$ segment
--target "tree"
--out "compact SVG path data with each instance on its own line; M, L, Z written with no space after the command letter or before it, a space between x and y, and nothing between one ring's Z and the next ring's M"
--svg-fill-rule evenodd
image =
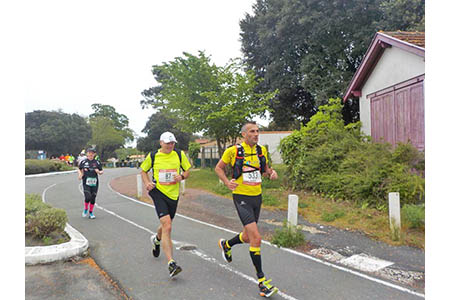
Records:
M92 133L90 126L84 118L76 114L68 114L61 111L50 111L38 110L25 114L25 146L26 150L46 150L49 156L58 156L64 153L77 154L83 149L88 141L91 137Z
M97 153L101 160L105 160L113 156L115 150L122 147L125 143L125 139L121 131L114 128L114 123L110 118L104 117L99 116L99 117L90 118L89 123L92 129L92 137L89 143L95 146Z
M230 63L224 67L219 67L210 62L210 58L200 51L198 57L187 53L183 53L184 57L177 57L172 61L161 65L153 66L153 74L160 85L141 92L145 99L141 103L143 107L150 105L156 108L168 111L177 117L177 127L188 132L201 132L216 139L220 155L227 143L233 143L239 135L240 127L247 121L258 115L263 116L267 108L268 101L273 97L275 93L255 93L255 88L258 82L252 70L244 71L241 65L235 61Z
M379 27L386 31L394 31L398 30L409 31L425 31L425 0L386 0L381 2L380 8L383 13L383 17L378 24Z
M305 124L317 110L316 106L325 104L329 98L342 97L351 79L361 62L371 40L377 30L409 30L422 27L424 19L423 0L338 0L334 1L322 0L306 0L302 1L286 0L258 0L253 7L253 15L247 14L240 23L242 47L245 61L263 82L259 85L260 91L272 91L279 88L279 93L271 104L273 121L281 128L286 127L286 120L290 123L294 120ZM358 103L349 102L344 109L347 124L358 118Z
M200 153L201 149L201 145L198 143L194 142L190 142L189 145L188 153L189 157L194 163L197 158L198 158L198 154Z
M160 148L159 140L160 136L163 132L169 131L173 133L177 139L177 143L176 147L183 150L187 150L189 142L192 138L192 134L179 130L181 129L176 128L177 119L173 116L171 116L167 113L157 112L151 116L150 116L142 132L148 134L144 137L138 138L137 143L137 149L147 153L156 150Z
M290 32L288 26L277 31L276 26L282 10L284 15L293 13L284 11L285 1L259 1L253 6L254 16L247 15L240 23L242 48L245 63L254 71L258 78L264 79L258 86L258 91L263 92L279 90L275 98L269 103L271 110L271 116L276 124L275 129L291 129L301 123L307 122L310 116L314 114L314 100L310 93L301 86L300 79L296 70L300 55L298 47L291 38L296 36L296 32Z
M127 116L123 114L118 113L113 106L100 104L96 103L91 105L91 106L95 113L90 114L88 118L104 117L109 118L112 122L115 129L120 132L125 139L127 143L133 141L134 139L133 131L129 127L129 120Z
M273 128L283 130L295 128L301 123L306 123L314 113L314 100L310 93L301 86L296 68L299 57L299 51L296 44L292 42L291 38L296 36L296 32L274 32L278 17L285 1L259 1L253 6L254 16L246 15L244 19L240 22L242 50L244 54L244 61L255 73L258 79L264 79L257 87L258 92L263 92L279 90L276 96L269 103L274 124Z

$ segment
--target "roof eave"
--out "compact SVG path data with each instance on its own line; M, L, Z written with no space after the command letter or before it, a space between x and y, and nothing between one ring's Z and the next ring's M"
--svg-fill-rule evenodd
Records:
M425 58L425 49L421 47L414 45L385 34L381 32L377 32L372 40L370 45L361 63L353 77L344 95L343 100L344 102L353 97L360 97L362 87L384 51L384 49L389 47L394 46Z

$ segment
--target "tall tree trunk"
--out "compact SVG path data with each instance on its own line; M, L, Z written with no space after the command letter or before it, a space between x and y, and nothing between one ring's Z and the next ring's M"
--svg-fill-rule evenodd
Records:
M217 146L218 147L219 159L222 157L224 151L222 142L221 142L220 138L216 138Z

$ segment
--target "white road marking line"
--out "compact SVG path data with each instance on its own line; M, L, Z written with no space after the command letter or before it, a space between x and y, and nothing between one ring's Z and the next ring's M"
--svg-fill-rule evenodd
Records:
M303 257L325 265L334 268L341 270L366 279L407 293L424 298L425 298L425 295L403 287L367 275L344 267L337 265L331 263L308 255L288 248L280 247L274 245L267 241L263 240L262 239L262 243L274 247L276 247L289 253ZM192 221L221 230L235 234L239 233L216 225L215 225L198 220L179 214L176 215ZM154 206L149 204L132 198L124 195L112 189L109 181L108 183L109 189L120 196L129 200L145 206L154 207Z
M239 276L252 282L258 285L258 281L252 277L243 273L239 271L235 270L228 265L221 263L217 260L216 259L205 254L197 250L191 250L190 252L196 255L205 260L218 265L223 268ZM277 294L281 296L282 298L292 300L298 300L298 299L284 293L280 291L279 290Z
M216 264L225 269L236 274L237 275L254 283L258 283L254 278L239 271L235 270L229 266L218 262L215 258L209 256L197 250L191 250L187 251L206 261ZM96 203L97 208L98 208L122 220L143 230L152 234L155 233L150 230L142 226L115 213L111 211L100 206ZM278 295L285 299L292 300L299 300L278 290ZM174 240L173 241L172 241L174 245L181 245L185 243ZM79 186L79 191L83 194L81 183ZM130 198L132 200L139 203L138 201ZM119 195L124 196L119 193ZM152 207L154 206L148 205Z
M56 184L57 183L53 184L44 189L44 190L42 194L42 200L45 204L46 203L45 198L45 197L47 190L56 185Z
M58 175L65 174L74 173L78 171L76 170L72 170L68 171L52 172L47 173L43 173L35 174L25 175L25 178L42 177L54 175Z

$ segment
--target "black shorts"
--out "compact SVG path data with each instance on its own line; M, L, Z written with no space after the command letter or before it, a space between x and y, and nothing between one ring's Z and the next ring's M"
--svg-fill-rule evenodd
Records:
M258 222L262 202L262 198L261 194L256 196L250 196L238 194L233 194L233 201L237 210L239 216L241 221L244 226L254 222Z
M156 188L155 188L148 192L150 196L153 200L158 218L160 218L166 215L170 215L171 220L175 217L178 201L179 200L173 200L168 197Z

